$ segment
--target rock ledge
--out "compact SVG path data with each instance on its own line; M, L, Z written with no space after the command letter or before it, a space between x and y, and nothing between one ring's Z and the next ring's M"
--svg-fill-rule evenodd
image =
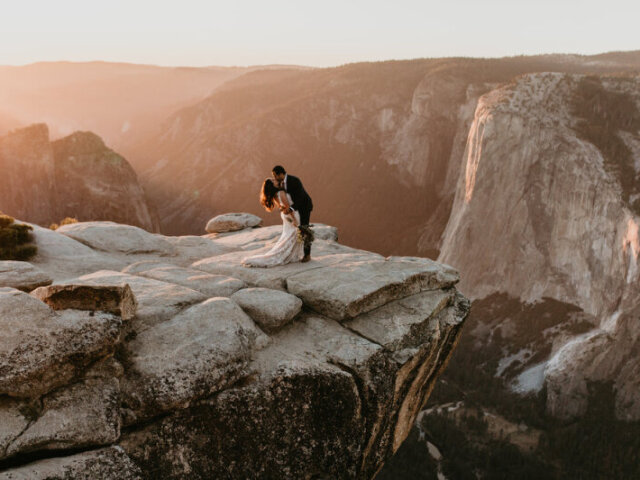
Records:
M370 479L401 445L454 348L470 303L454 289L459 275L452 268L427 259L383 256L338 244L333 227L320 226L310 261L261 270L241 266L243 258L270 247L278 238L281 227L247 228L214 236L165 237L111 222L88 222L61 228L59 232L37 231L43 254L34 260L33 269L54 282L28 294L13 288L0 289L0 324L7 335L0 347L0 480L24 478L158 479L331 478Z

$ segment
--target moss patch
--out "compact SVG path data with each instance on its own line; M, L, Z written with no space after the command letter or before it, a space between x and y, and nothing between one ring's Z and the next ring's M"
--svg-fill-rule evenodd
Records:
M15 260L26 261L36 255L37 251L37 247L33 244L32 227L28 225L15 223L14 218L0 213L0 260Z

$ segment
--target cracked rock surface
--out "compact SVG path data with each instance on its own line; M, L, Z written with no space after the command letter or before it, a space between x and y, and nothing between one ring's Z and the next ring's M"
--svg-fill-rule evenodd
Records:
M13 288L0 289L0 321L7 334L0 346L0 479L120 479L371 478L401 445L454 348L469 309L469 302L454 289L459 275L450 267L427 259L383 256L338 244L333 227L318 226L312 261L259 270L241 266L244 257L269 248L277 240L279 227L250 228L199 237L161 237L108 222L91 222L39 233L46 245L31 265L54 282L30 295ZM77 263L59 260L80 254Z

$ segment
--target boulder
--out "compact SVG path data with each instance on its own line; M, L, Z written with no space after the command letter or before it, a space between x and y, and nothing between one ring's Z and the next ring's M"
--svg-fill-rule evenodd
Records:
M130 273L136 272L135 274L144 277L184 286L200 292L209 297L229 297L237 291L246 286L244 281L228 276L209 274L199 270L184 268L168 265L163 265L153 262L140 262L141 264L134 264L126 268L123 272ZM147 266L152 268L145 269Z
M170 256L176 254L176 248L162 236L150 233L138 227L120 224L108 221L98 221L94 222L82 222L70 224L59 227L56 231L80 242L96 250L115 253L134 254L149 253Z
M64 457L57 457L36 461L20 467L8 469L0 473L0 480L116 480L143 480L142 473L138 466L134 464L121 447L117 446L105 448L84 452Z
M167 321L140 333L126 345L127 370L122 383L124 401L129 410L126 422L138 421L168 410L185 407L198 398L223 389L247 374L246 368L259 337L264 335L247 315L231 300L224 298L213 298L189 308Z
M51 284L53 279L47 274L35 266L28 262L16 261L0 261L0 287L9 287L18 289L27 292L38 287Z
M225 214L219 215L209 220L205 228L208 233L220 233L241 230L247 228L257 227L262 224L262 219L254 215L247 213L229 213Z
M274 332L280 329L297 315L301 311L302 305L302 301L293 295L277 290L262 288L241 289L230 297L263 329L268 332Z
M14 289L2 288L0 292L0 328L3 332L3 340L0 344L0 393L16 397L35 397L67 383L78 375L93 361L113 353L116 345L121 341L123 322L119 316L101 312L96 313L76 310L64 310L57 313L39 300L27 294Z
M73 279L69 279L59 284L64 285L72 285L76 284L102 286L120 286L127 283L132 290L138 305L134 325L134 330L140 330L169 319L187 306L204 301L207 297L201 293L191 289L174 284L108 270L102 270Z
M318 312L338 320L352 318L390 302L423 291L452 287L460 279L456 271L447 266L433 262L429 263L388 259L387 260L342 262L330 267L318 268L294 274L286 279L287 290L302 299L305 304Z
M101 286L74 284L66 285L51 285L35 289L31 294L55 310L72 309L94 311L104 311L121 316L123 320L129 320L135 316L137 304L134 294L128 284L121 285Z
M16 436L4 451L4 457L10 457L16 454L37 450L66 449L105 445L115 442L120 437L119 384L118 378L122 373L122 368L114 359L110 357L89 370L82 381L58 389L44 396L36 406L23 405L22 411L30 411L30 420L23 430Z

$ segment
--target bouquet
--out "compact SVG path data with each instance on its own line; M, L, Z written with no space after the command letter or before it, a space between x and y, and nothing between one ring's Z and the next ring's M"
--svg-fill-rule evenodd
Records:
M308 244L310 245L315 239L315 236L312 229L307 225L299 225L297 235L298 242Z

